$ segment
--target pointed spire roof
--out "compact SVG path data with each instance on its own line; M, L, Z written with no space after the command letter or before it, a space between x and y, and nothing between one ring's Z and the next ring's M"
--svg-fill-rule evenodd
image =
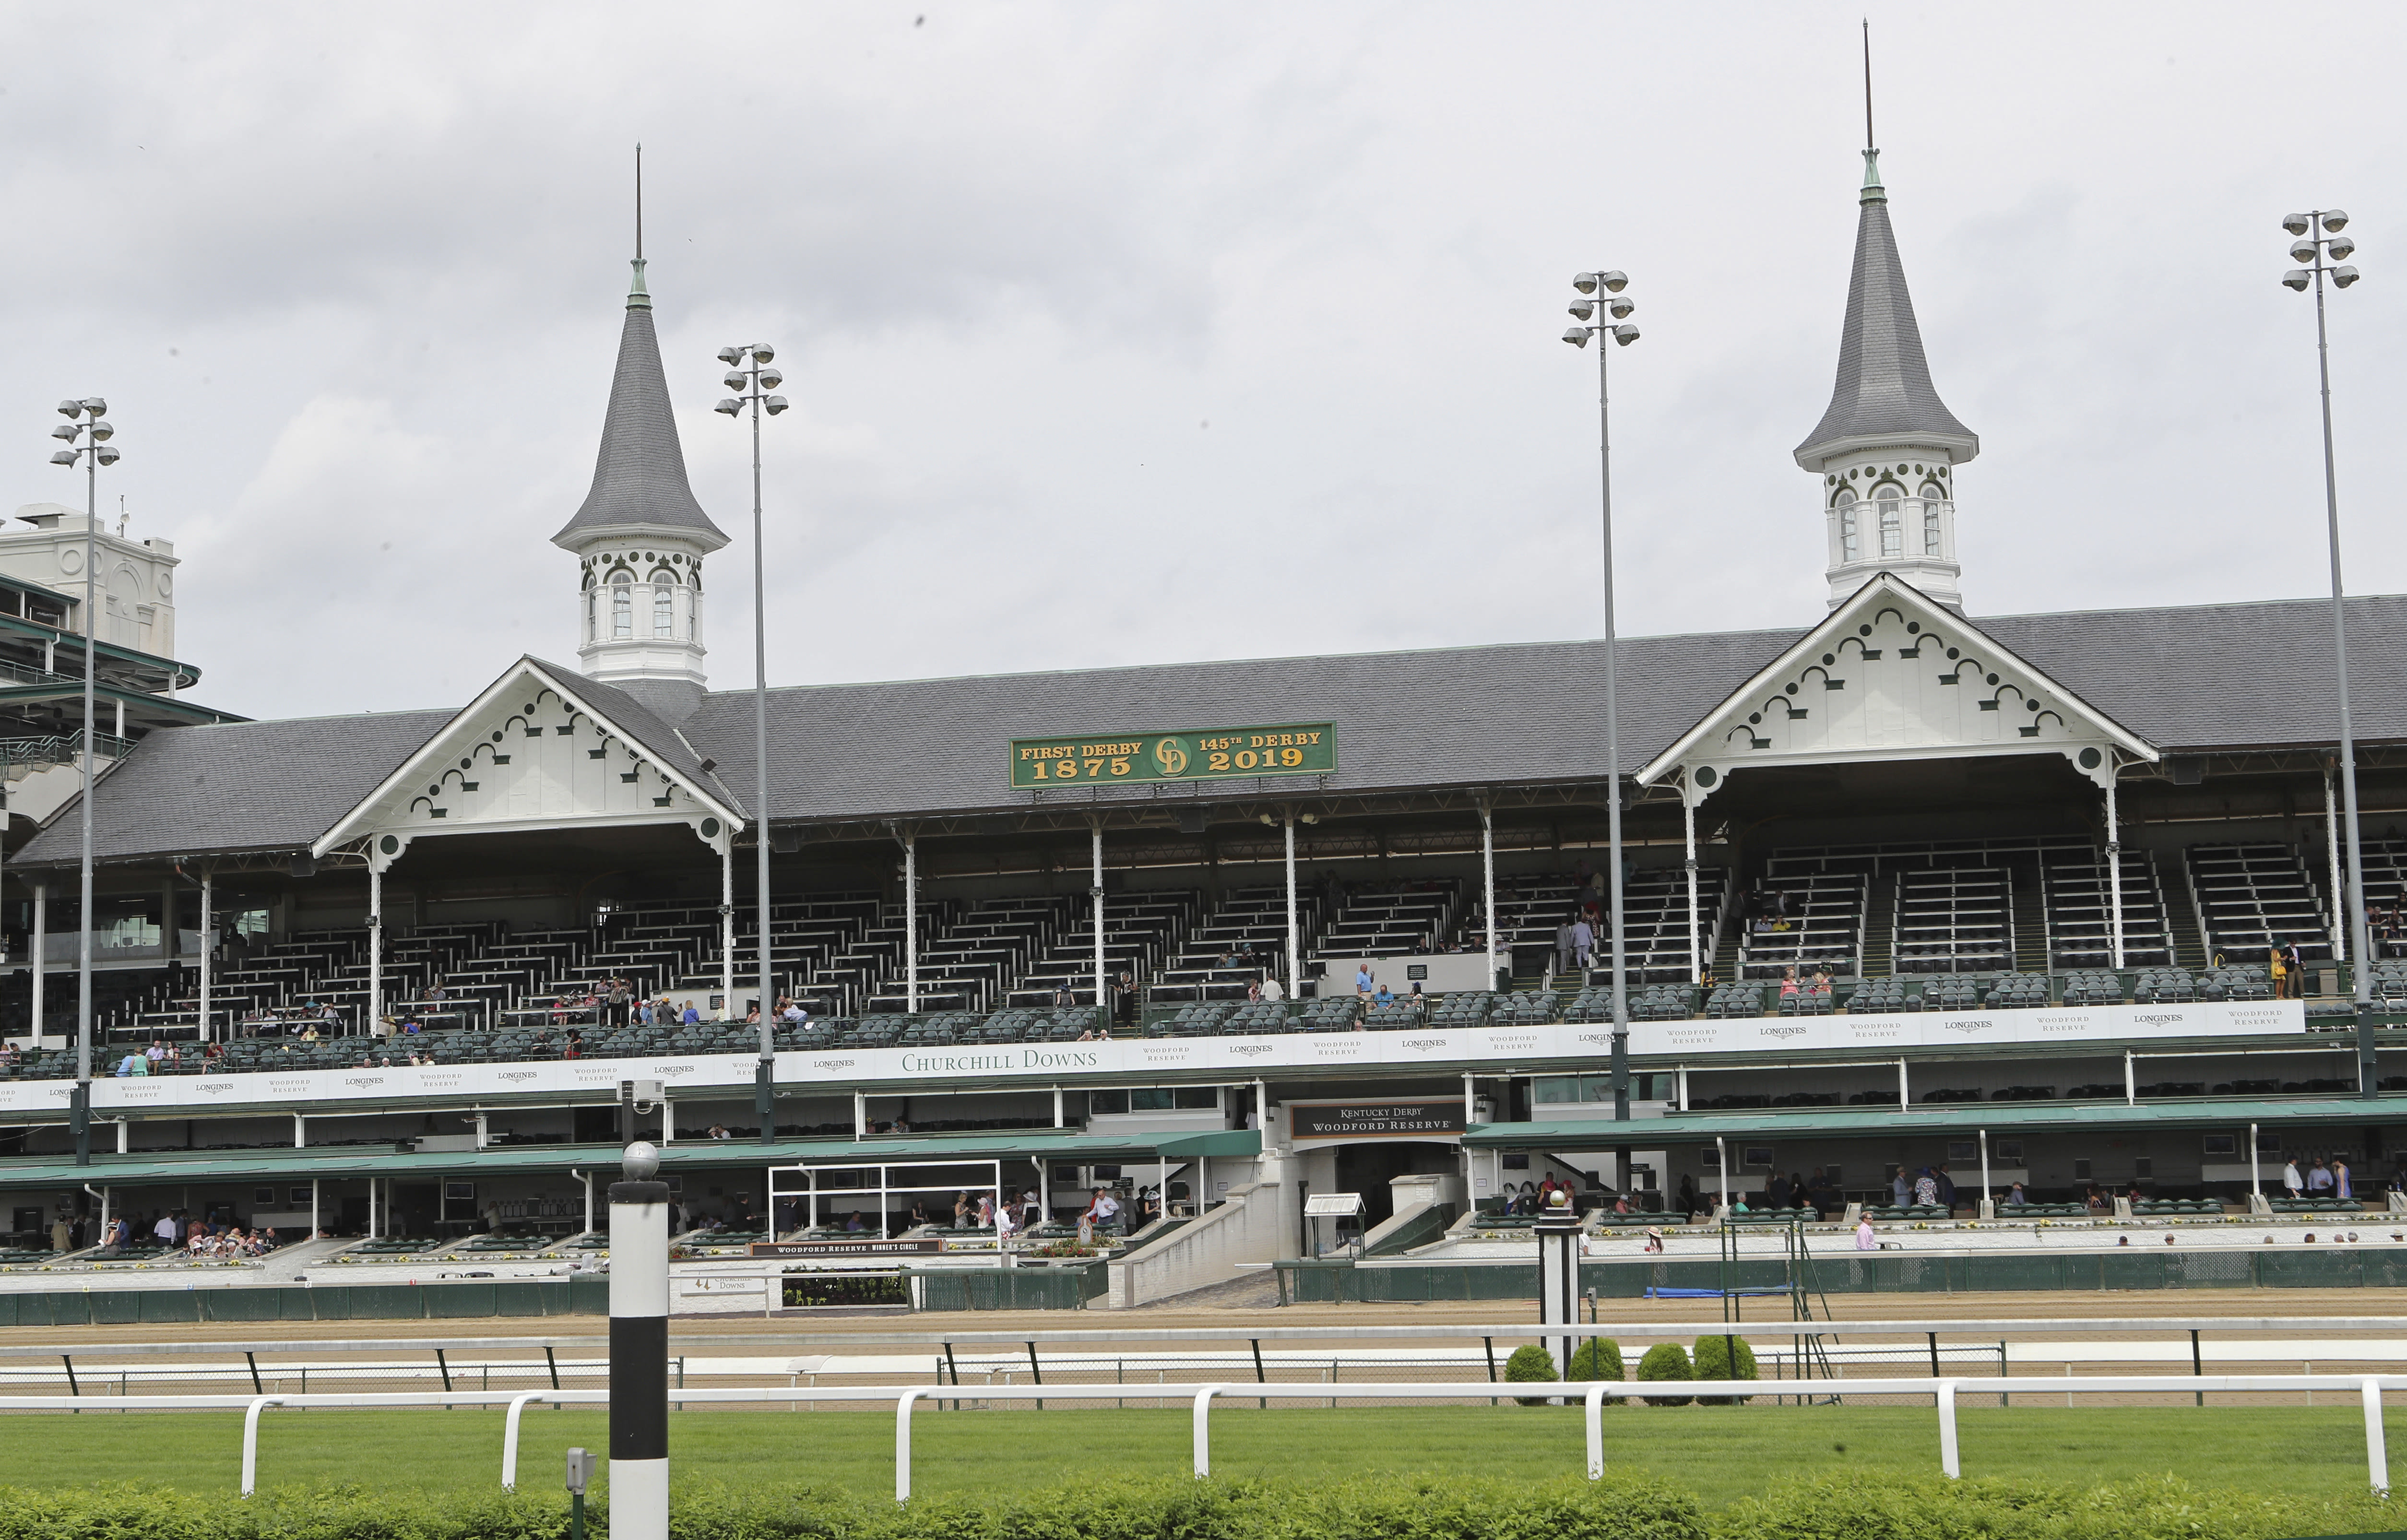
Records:
M567 524L552 537L553 543L574 549L587 532L616 528L667 528L692 532L719 549L728 539L698 504L691 490L657 342L642 258L637 256L593 481L586 499Z
M1968 461L1979 453L1979 438L1952 414L1935 392L1897 249L1877 165L1877 150L1868 149L1856 248L1833 394L1822 420L1794 453L1800 465L1818 472L1824 456L1896 438L1949 449L1953 463Z

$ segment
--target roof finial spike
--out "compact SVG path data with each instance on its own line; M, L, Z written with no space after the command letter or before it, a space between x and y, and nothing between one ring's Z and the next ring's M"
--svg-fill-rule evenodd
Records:
M639 141L635 146L634 172L635 252L633 262L633 275L627 307L649 309L650 306L645 277L645 260L643 256L642 162L642 149Z
M1864 96L1866 124L1865 166L1864 179L1859 194L1859 204L1885 203L1886 199L1877 164L1878 151L1874 145L1871 60L1869 47L1869 22L1867 18L1863 23Z

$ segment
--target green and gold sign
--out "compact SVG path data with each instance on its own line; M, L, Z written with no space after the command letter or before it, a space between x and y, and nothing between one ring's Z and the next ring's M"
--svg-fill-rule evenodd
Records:
M1191 780L1281 775L1323 774L1336 769L1333 726L1328 723L1230 728L1190 732L1017 739L1011 741L1010 776L1013 789L1040 789L1061 784Z

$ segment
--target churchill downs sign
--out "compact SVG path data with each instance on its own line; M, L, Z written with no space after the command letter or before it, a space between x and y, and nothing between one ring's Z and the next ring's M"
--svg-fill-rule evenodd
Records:
M1275 775L1325 774L1337 768L1333 726L1328 722L1170 732L1011 740L1010 773L1013 789L1040 789L1071 782L1087 783L1200 780Z

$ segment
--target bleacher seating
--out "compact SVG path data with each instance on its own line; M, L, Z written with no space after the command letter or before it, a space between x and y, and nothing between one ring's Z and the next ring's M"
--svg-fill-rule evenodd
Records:
M2109 967L2115 963L2111 944L2112 892L2104 853L2089 846L2053 848L2042 853L2049 961L2058 969ZM2152 852L2126 850L2120 854L2124 967L2171 966L2173 957L2161 886Z
M1692 983L1687 874L1684 867L1638 868L1624 887L1624 966L1632 983ZM1697 929L1700 963L1713 957L1719 943L1728 887L1728 873L1719 866L1701 866L1698 874ZM1589 986L1611 986L1609 945L1601 923L1592 965L1585 979ZM1554 941L1550 926L1545 940L1550 948Z
M1740 973L1745 978L1779 978L1792 966L1802 976L1819 968L1836 974L1853 973L1859 964L1868 894L1868 878L1860 874L1811 872L1766 877L1763 906L1779 908L1776 916L1751 921L1741 944Z
M2001 973L1992 981L1982 998L1983 1007L1992 1009L2019 1009L2043 1008L2051 1004L2051 983L2047 975Z
M1322 932L1311 954L1317 958L1388 957L1433 952L1453 931L1458 920L1459 886L1453 879L1360 884L1347 891L1340 908Z
M2262 961L2276 945L2296 944L2306 960L2331 959L2329 915L2312 877L2293 848L2277 844L2194 845L2186 853L2188 878L2210 946L2229 962Z
M1895 914L1892 948L1893 967L1900 973L1951 973L1991 972L2012 966L2015 953L2012 876L2006 868L1942 866L1924 870L1901 870L1894 875Z

